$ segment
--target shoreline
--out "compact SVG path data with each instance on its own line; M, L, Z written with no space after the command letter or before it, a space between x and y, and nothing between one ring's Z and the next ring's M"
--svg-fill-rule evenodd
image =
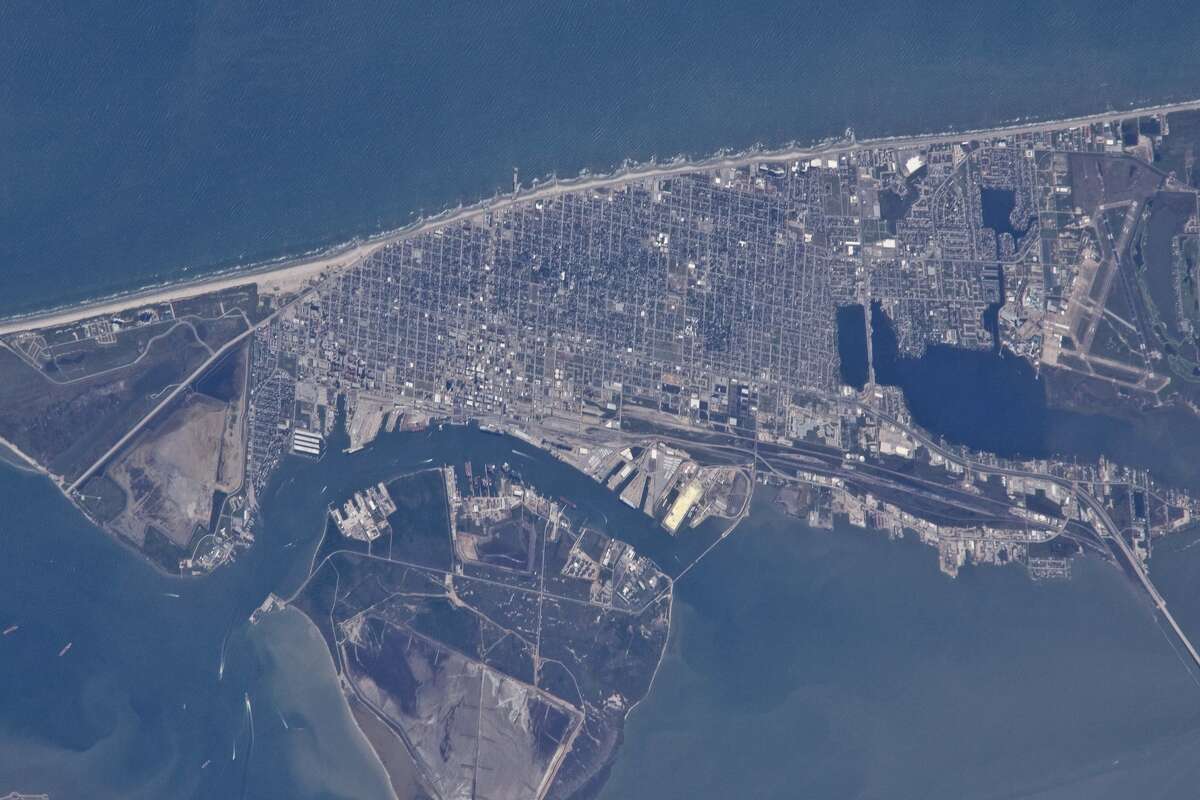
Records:
M6 463L17 469L31 473L46 476L57 485L61 477L54 474L11 442L0 436L0 463Z
M496 195L469 205L459 205L364 239L352 239L339 245L294 256L234 266L190 279L164 282L79 302L0 317L0 335L66 324L140 305L180 300L248 283L263 285L273 281L281 287L302 285L328 271L343 268L391 244L496 211L570 192L611 188L640 181L666 178L690 173L741 167L754 163L798 160L876 147L911 147L959 141L971 137L1056 130L1147 115L1200 109L1200 98L1039 121L1014 120L994 127L875 137L828 139L808 144L791 143L771 150L758 145L733 153L721 150L704 157L676 156L668 161L627 162L611 172L593 175L585 170L574 178L534 178L529 186L519 185L515 192Z
M343 682L335 659L317 625L306 613L286 603L284 607L272 612L280 615L291 614L297 615L297 623L303 627L306 635L315 636L319 642L319 648L323 655L333 679L333 685L342 702L342 707L350 724L357 733L359 741L354 743L362 754L369 754L369 758L378 768L392 792L392 800L409 800L400 797L392 782L392 775L388 770L383 757L376 749L369 736L360 723L343 688Z
M419 770L402 740L387 730L386 726L361 701L343 691L342 694L355 725L389 779L396 800L415 800L424 794L418 778ZM392 737L385 741L383 737Z

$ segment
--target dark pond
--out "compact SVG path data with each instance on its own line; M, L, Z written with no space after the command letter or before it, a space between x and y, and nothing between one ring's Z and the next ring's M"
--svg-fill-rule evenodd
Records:
M1011 457L1045 455L1047 411L1044 387L1028 363L1015 355L938 345L928 347L919 359L900 355L894 326L879 303L874 301L871 306L873 359L877 383L902 388L913 419L921 426L953 442Z
M971 350L941 345L930 346L918 359L900 355L894 325L878 302L871 303L871 346L876 382L902 389L915 423L950 442L1012 458L1040 458L1053 456L1090 461L1103 456L1129 466L1150 469L1158 481L1197 489L1196 459L1200 457L1200 424L1187 410L1163 408L1129 419L1063 410L1048 404L1045 380L1024 360L1006 351Z
M865 310L861 304L849 304L838 308L836 314L838 349L841 379L843 383L861 391L869 378L869 369L866 330L866 317Z

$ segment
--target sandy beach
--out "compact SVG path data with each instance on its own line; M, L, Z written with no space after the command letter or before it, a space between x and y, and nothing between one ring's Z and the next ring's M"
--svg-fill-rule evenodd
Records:
M0 322L0 335L32 329L59 326L91 317L114 313L134 306L176 301L251 283L257 284L262 291L283 292L297 290L328 271L352 264L384 244L381 242L354 246L331 255L274 266L269 265L238 270L193 281L176 283L87 302L71 307L13 317Z
M148 288L81 303L74 306L15 316L0 320L0 335L39 328L53 327L141 305L179 300L253 282L264 292L292 291L304 287L327 273L352 265L389 244L523 203L534 202L570 192L609 189L641 181L662 179L694 172L738 168L754 163L800 161L871 147L913 147L961 141L986 135L1013 135L1061 129L1146 115L1200 109L1200 99L1181 102L1103 112L1065 119L1011 124L992 128L857 140L844 139L803 146L791 146L776 150L755 150L697 160L680 158L665 164L652 163L632 165L610 174L533 182L533 186L468 206L460 206L362 242L354 242L313 257L246 266L195 280Z
M24 469L51 477L52 481L60 481L60 476L51 474L39 463L12 443L0 436L0 459L19 469Z

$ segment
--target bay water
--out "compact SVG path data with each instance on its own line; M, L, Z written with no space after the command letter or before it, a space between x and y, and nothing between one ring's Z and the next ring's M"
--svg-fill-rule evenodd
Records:
M612 169L623 161L815 140L853 128L861 136L981 127L1021 118L1051 118L1191 97L1198 94L1200 5L1168 0L1143 13L1116 1L1086 5L869 2L863 4L531 3L515 7L371 3L86 3L56 6L19 0L0 9L0 314L27 311L333 245L512 188L512 179ZM1180 797L1200 782L1192 754L1200 740L1200 690L1139 595L1111 569L1084 560L1069 584L1031 584L1016 570L966 570L956 582L939 575L932 551L856 530L814 531L778 512L764 494L746 524L679 584L671 642L651 695L635 710L604 797ZM460 431L390 436L353 457L334 452L319 464L287 461L269 491L260 541L234 565L200 581L165 578L86 523L43 478L0 465L0 629L19 626L0 640L0 791L48 791L55 797L387 797L386 782L339 697L328 656L305 621L290 613L251 627L244 620L270 591L290 592L304 576L329 500L425 461L512 459L507 439ZM529 477L612 520L612 532L654 555L666 550L661 533L589 481L535 452ZM1154 570L1185 626L1200 627L1200 549L1183 537L1161 546Z

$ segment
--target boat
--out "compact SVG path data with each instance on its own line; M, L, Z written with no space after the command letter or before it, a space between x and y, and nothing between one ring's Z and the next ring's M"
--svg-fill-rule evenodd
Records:
M58 657L62 657L73 647L73 642L69 642L58 652Z
M225 665L225 652L227 641L229 637L229 633L228 632L222 642L218 671L218 681L223 680L223 676Z
M3 635L8 636L15 632L19 629L19 625L14 624L8 627L3 631Z

